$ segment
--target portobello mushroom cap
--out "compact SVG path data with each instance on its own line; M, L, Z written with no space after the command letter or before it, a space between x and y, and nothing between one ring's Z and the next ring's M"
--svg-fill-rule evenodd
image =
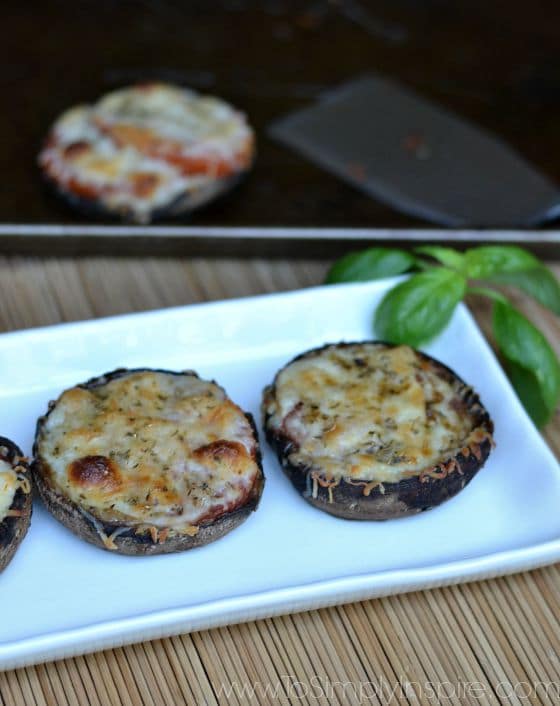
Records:
M11 476L10 481L6 486L16 487L9 507L4 511L0 513L0 572L7 566L26 534L30 524L32 512L32 490L31 479L27 460L18 446L10 440L4 437L0 437L0 493L5 485L2 476L6 472ZM2 497L0 496L0 510Z
M123 368L91 379L62 393L57 400L49 403L48 412L37 421L32 470L36 486L44 503L53 516L79 537L103 549L126 555L152 555L183 551L201 546L218 539L242 523L258 506L264 485L264 477L256 427L252 416L238 408L215 382L202 380L193 370L180 372L146 368L128 369ZM71 451L69 441L66 449L56 450L65 456L64 472L55 472L46 455L48 436L53 433L48 424L67 395L84 394L76 391L85 391L84 403L77 401L78 409L86 403L89 392L100 415L111 407L109 414L125 415L131 425L122 437L131 440L127 452L127 442L118 442L118 449L99 446L95 454ZM170 406L159 418L150 417L146 405L134 412L135 400L129 398L121 403L107 387L116 381L128 381L133 388L139 379L142 390L136 402L143 406L151 403L141 396L146 394L145 377L155 376L154 394L161 412L167 403L163 398L170 389L169 376L193 385L193 405L201 404L195 411L197 417L211 417L215 408L217 423L208 432L210 436L219 430L222 418L224 428L233 425L238 431L235 439L220 438L192 449L189 443L192 430L187 422L174 421L173 417L181 414L181 399L175 398L177 407ZM126 505L128 498L118 495L120 480L116 484L115 504L110 504L110 499L95 507L95 495L89 494L87 486L81 496L71 491L70 477L76 478L76 467L82 472L81 479L106 486L111 493L112 476L131 478L134 492L140 488L145 493L141 499L145 510L135 511L136 503ZM167 460L176 466L157 466L159 459L156 455L151 477L146 455L154 451L153 440L144 438L148 429L162 421L165 434L164 446L174 443L186 444L184 455L169 456ZM195 523L182 517L183 507L177 507L167 523L161 511L158 518L151 514L162 506L169 510L168 492L177 494L181 488L186 506L194 496L190 509L194 512L198 494L201 520ZM202 420L194 438L207 441ZM195 459L200 477L189 472L188 465ZM171 434L164 429L171 419L177 425ZM57 433L56 443L64 443L66 433ZM245 487L232 485L244 475ZM92 423L98 431L104 423L94 419ZM232 495L229 504L224 496L229 488ZM131 445L139 438L144 449ZM142 472L150 480L135 479ZM125 395L131 392L130 387L121 391ZM130 513L122 512L123 502ZM182 395L180 382L178 396ZM51 441L49 455L53 454ZM74 433L69 425L68 434Z
M202 206L231 190L251 168L255 157L255 135L243 114L221 99L203 95L183 87L155 82L126 87L104 95L95 104L74 106L59 116L49 131L38 157L38 165L47 186L71 208L86 215L143 224L184 214Z
M266 438L276 453L284 471L298 492L316 508L345 519L383 520L410 515L432 508L455 495L468 484L485 463L493 446L493 424L478 395L448 367L428 355L404 346L397 346L381 341L329 344L298 355L277 373L272 384L264 389L263 415ZM448 416L457 415L458 425L464 432L459 438L450 431L441 454L427 456L429 462L424 465L413 456L418 449L399 448L397 437L401 428L397 414L382 420L380 427L373 422L380 405L406 404L406 396L417 384L433 397L419 414L426 412L426 430L445 422L437 404L438 394L449 390ZM358 389L368 377L381 375L375 359L385 352L390 353L383 365L398 378L371 382L383 397L372 401L372 437L352 437L351 449L330 456L325 441L343 415L352 415L356 409L346 395L345 385ZM324 390L310 388L320 380L327 381ZM300 376L289 390L290 374ZM404 405L401 409L406 428L408 413ZM301 383L301 397L297 392L297 380ZM391 469L392 463L399 468L396 474ZM320 394L324 394L325 406L321 405ZM379 473L379 458L384 459ZM410 376L406 376L406 367L410 367ZM398 356L393 365L391 355ZM399 404L399 393L405 396ZM326 376L321 377L322 366Z

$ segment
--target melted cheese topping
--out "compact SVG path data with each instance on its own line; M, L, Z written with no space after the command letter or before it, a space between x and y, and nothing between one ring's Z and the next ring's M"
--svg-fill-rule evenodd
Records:
M19 485L17 473L8 462L0 459L0 522L2 522L6 516L13 503L16 491Z
M38 455L50 470L52 483L70 499L102 521L189 531L193 526L232 510L246 500L260 471L256 461L256 442L251 425L244 414L215 383L204 381L191 374L182 375L148 371L131 373L97 388L87 389L76 387L63 393L46 419L38 444Z
M138 221L148 220L152 211L167 206L184 194L248 168L253 157L253 134L243 115L221 100L164 84L147 84L110 93L94 105L78 106L64 113L54 124L45 148L39 156L39 163L48 175L60 185L79 196L98 199L111 210L129 209Z
M406 346L390 348L380 344L354 344L347 346L333 346L290 363L278 374L273 388L265 396L264 408L269 417L268 425L275 431L292 440L295 448L287 454L290 463L319 471L329 479L344 478L393 482L451 458L464 446L473 430L473 421L458 397L460 383L454 386L437 375L431 365Z

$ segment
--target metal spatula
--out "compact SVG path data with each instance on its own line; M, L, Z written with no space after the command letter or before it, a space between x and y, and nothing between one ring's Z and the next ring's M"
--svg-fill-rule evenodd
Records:
M560 190L537 171L509 146L495 136L391 81L376 75L368 75L327 94L318 104L281 119L272 126L271 134L367 192L401 210L448 226L501 227L518 227L539 225L560 215Z

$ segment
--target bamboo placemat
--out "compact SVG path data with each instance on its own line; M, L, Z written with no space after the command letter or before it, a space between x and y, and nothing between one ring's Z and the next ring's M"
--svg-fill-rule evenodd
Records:
M560 703L560 567L556 566L503 578L392 597L174 637L32 667L0 673L0 706L87 704L262 704L435 704L527 704ZM0 258L0 331L196 302L298 288L321 283L328 263L316 261L98 258L76 259ZM543 327L556 349L560 350L559 320L522 296L518 304ZM545 432L546 440L560 457L560 420L558 415ZM485 333L489 331L489 307L478 299L470 304ZM553 267L560 275L560 263Z

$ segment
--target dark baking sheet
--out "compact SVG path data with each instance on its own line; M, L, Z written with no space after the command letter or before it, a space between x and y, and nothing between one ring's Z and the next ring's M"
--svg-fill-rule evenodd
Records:
M365 195L266 137L266 129L274 119L307 104L326 90L370 69L379 70L501 135L552 179L560 183L560 61L557 50L560 33L560 5L551 0L530 7L517 0L504 7L499 3L420 0L302 2L229 0L194 2L168 0L24 3L7 0L2 7L0 146L0 224L64 224L78 227L89 223L44 192L34 162L41 139L52 120L69 105L90 100L121 85L145 79L167 79L222 96L247 112L258 133L258 160L251 177L227 197L175 224L195 228L202 233L209 227L268 226L390 228L427 227L427 223L399 213ZM528 239L539 239L539 233L526 233ZM144 236L157 233L144 227ZM473 238L485 236L474 230Z

